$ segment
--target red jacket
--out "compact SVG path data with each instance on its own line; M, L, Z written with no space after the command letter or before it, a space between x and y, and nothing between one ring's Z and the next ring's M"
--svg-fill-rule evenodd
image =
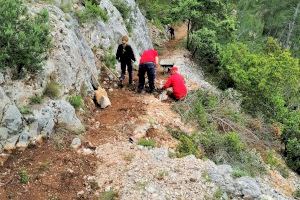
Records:
M183 76L178 73L175 73L169 77L167 81L163 87L165 89L172 87L173 89L173 93L175 97L175 98L180 99L184 98L187 94L187 89L185 85L185 82Z
M143 64L148 62L152 62L156 64L159 64L157 63L156 63L155 58L158 57L158 53L157 51L153 49L148 49L150 50L145 50L141 56L140 60L140 64Z

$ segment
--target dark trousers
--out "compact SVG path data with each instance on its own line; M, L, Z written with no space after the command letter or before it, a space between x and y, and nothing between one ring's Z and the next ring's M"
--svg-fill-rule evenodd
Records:
M132 61L121 61L121 75L120 79L123 81L125 78L126 71L126 67L127 65L127 69L129 76L129 84L133 83L132 82L133 76L133 70Z
M139 78L139 83L138 88L139 90L143 90L144 89L145 81L145 74L147 73L149 84L149 88L151 93L155 88L155 83L154 85L155 77L155 64L153 63L146 63L144 64L140 64L139 66L139 70L138 74Z

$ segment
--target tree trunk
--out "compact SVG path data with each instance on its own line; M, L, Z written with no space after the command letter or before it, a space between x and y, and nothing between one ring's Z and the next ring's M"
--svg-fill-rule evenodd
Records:
M188 22L187 35L187 49L189 49L189 45L190 35L190 31L191 21L189 18Z
M293 19L289 24L289 30L287 36L286 44L285 47L288 48L290 47L290 42L291 36L294 30L296 19L297 19L300 7L300 1L297 5L297 8L296 6L295 11Z

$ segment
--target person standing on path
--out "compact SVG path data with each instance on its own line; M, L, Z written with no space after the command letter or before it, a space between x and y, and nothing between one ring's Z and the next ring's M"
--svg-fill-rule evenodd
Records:
M170 76L165 84L162 89L165 90L172 87L173 91L172 93L168 94L171 98L177 100L181 100L186 97L187 93L187 90L183 76L179 74L177 66L173 66L170 70L171 75Z
M145 83L145 75L147 72L147 75L149 83L149 93L153 93L155 89L155 80L156 68L160 67L159 66L159 62L158 53L155 49L148 49L143 52L140 59L138 75L139 79L138 89L138 93L140 93L143 91Z
M175 32L174 28L170 26L169 29L171 41L173 39L175 39Z
M136 61L134 53L131 46L128 44L128 40L129 40L128 36L124 36L120 39L122 40L122 44L119 45L117 51L116 55L116 59L121 63L121 70L120 85L123 86L123 80L125 79L126 69L126 65L129 77L129 85L131 85L133 80L133 69L132 62L134 62Z

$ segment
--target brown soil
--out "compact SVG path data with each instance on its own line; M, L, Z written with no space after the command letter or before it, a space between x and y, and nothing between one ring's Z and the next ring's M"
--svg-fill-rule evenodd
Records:
M96 167L96 159L92 156L83 156L65 146L71 142L67 140L69 139L57 138L38 146L33 146L22 152L14 152L8 159L0 170L0 181L1 179L0 196L0 200L17 199L27 200L40 199L77 199L77 193L85 188L84 182L85 184L84 176L92 174ZM27 175L29 178L28 182L21 183L21 177L26 178ZM23 171L23 175L19 174Z

